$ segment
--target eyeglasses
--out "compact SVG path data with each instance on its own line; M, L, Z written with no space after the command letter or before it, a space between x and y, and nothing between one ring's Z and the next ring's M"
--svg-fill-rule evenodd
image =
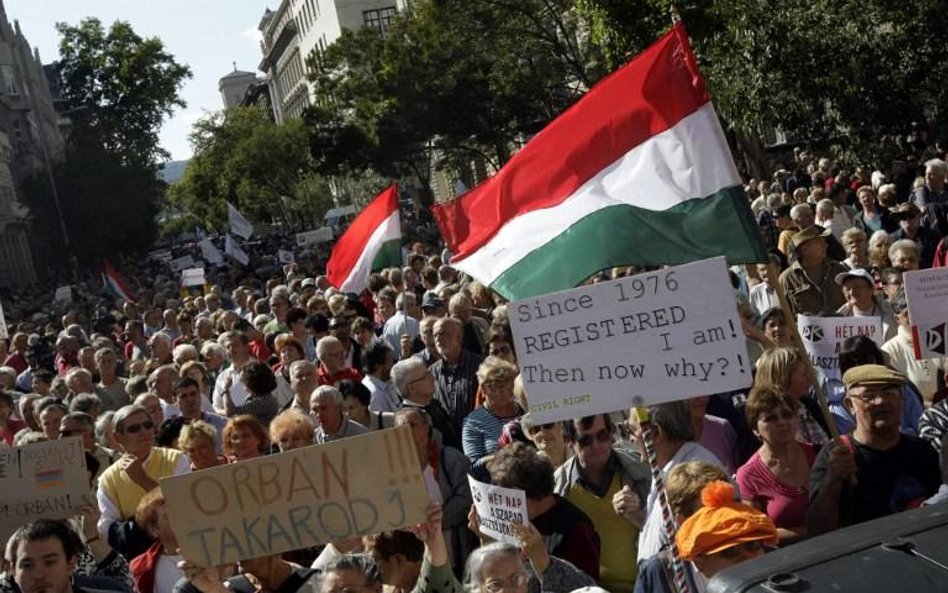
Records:
M136 434L143 429L150 430L154 429L155 425L152 421L149 420L144 422L130 425L125 427L121 432L128 434Z
M877 401L884 402L891 400L901 395L901 388L897 387L888 387L883 389L867 390L859 394L851 394L848 396L865 404L871 404Z
M577 442L581 448L586 448L592 445L594 440L600 443L605 443L611 441L612 437L612 433L608 428L604 428L593 435L591 434L587 434L579 435Z
M487 581L484 585L484 589L489 593L498 593L508 586L514 588L523 587L527 582L528 578L526 574L522 573L516 573L505 579L492 579Z
M548 423L540 425L531 425L528 429L528 433L531 435L537 434L542 430L551 430L555 427L555 423Z
M512 353L511 347L504 345L490 350L489 353L490 356L499 356L508 355Z

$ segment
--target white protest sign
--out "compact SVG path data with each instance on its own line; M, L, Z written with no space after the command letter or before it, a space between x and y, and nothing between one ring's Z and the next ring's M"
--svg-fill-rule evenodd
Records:
M250 238L254 231L253 225L228 201L228 220L230 233L239 236L245 240Z
M383 430L164 479L160 483L166 502L169 519L185 558L202 566L227 564L241 559L254 558L409 526L424 521L429 500L410 429L404 426Z
M225 252L232 257L239 263L245 266L249 264L249 256L238 243L234 240L230 234L225 235Z
M89 478L86 471L85 458L80 436L31 444L23 447L9 448L0 446L0 541L4 541L18 528L34 520L43 518L60 519L75 515L84 503L83 496L90 494Z
M332 227L323 227L321 228L295 234L297 246L302 247L312 244L317 244L333 240L334 235Z
M152 251L148 254L148 258L164 263L168 263L173 259L173 255L170 249L161 249Z
M179 272L185 269L196 267L196 262L191 254L173 259L167 263L172 271L173 272Z
M480 532L496 540L519 546L520 542L511 529L512 524L523 524L527 522L526 496L523 490L506 488L482 483L468 476L475 507L477 513Z
M868 337L881 346L884 340L882 321L880 317L814 317L799 315L797 320L798 330L811 361L821 380L831 379L840 380L841 376L839 364L839 352L847 338L862 335Z
M287 264L295 262L295 256L293 252L288 250L282 250L282 249L278 251L278 262L282 264Z
M185 287L202 286L205 284L205 273L203 268L190 268L182 271L181 285Z
M0 339L5 339L9 337L9 331L6 323L2 305L2 302L0 302Z
M948 337L948 268L934 268L907 272L903 275L903 282L912 330L915 359L919 360L944 357L948 351L946 344Z
M200 241L199 245L201 249L203 259L213 265L221 265L224 260L223 256L218 248L213 243L210 239L205 238Z
M54 295L54 302L58 303L67 304L71 304L73 299L72 292L72 287L69 285L65 285L57 288Z
M751 382L750 362L724 257L720 257L510 303L508 309L520 367L534 423L543 423L629 408L638 395L650 404L747 387Z

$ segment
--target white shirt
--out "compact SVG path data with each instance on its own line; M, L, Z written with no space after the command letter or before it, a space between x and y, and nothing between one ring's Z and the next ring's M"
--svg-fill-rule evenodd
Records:
M407 333L413 341L419 334L419 321L407 315L399 309L384 325L382 333L382 338L394 352L396 360L401 358L401 337Z
M945 359L939 358L924 360L915 360L912 338L911 334L901 326L899 326L895 337L885 342L881 348L889 356L892 366L907 376L918 388L926 403L930 403L938 389L937 376L945 366Z
M371 395L370 403L368 407L370 411L377 412L394 412L398 409L400 401L394 391L391 381L385 382L370 374L363 378L362 383L369 391Z
M664 528L662 520L662 513L655 489L653 484L648 496L648 501L646 509L647 517L639 536L638 557L638 563L647 560L661 551L664 534ZM696 442L686 442L662 468L662 477L666 477L671 468L678 464L693 461L704 461L718 466L723 469L723 465L714 454Z
M225 409L225 402L223 394L223 388L227 381L228 377L231 377L231 398L235 406L242 406L247 400L249 394L240 377L240 373L232 366L222 370L218 376L214 386L212 398L213 407L215 412L223 414Z
M751 288L749 296L749 302L755 314L759 316L769 309L775 307L779 307L779 302L775 290L764 281Z

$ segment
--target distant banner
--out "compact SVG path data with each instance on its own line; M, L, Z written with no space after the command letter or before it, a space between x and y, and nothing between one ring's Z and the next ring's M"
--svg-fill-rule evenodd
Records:
M860 335L868 337L881 346L884 340L882 321L880 317L814 317L799 315L797 320L799 333L813 366L822 380L832 379L837 380L841 379L839 363L839 352L846 339Z
M187 255L173 259L167 263L172 271L173 272L180 272L185 269L196 267L196 263L192 255Z
M332 241L334 237L334 233L332 227L324 227L300 233L295 234L296 243L298 247L304 247L313 244L317 244Z
M173 259L173 255L171 249L161 249L159 250L154 250L148 254L148 258L165 263L169 263Z
M73 300L72 286L66 285L57 288L54 295L54 302L62 304L71 304Z
M249 256L244 250L233 238L229 233L225 237L225 252L232 257L239 263L245 266L249 264Z
M9 448L0 447L0 535L0 541L5 541L18 528L25 524L38 519L62 519L75 515L84 502L82 497L90 493L89 477L86 470L84 453L80 437L72 437L64 439L31 444L23 447Z
M250 238L254 231L254 226L228 201L228 220L230 233L238 236L245 240Z
M508 310L521 373L535 423L545 423L629 408L637 395L650 404L748 387L752 381L750 361L724 257L720 257L509 303Z
M227 564L241 559L254 558L409 526L425 521L428 498L409 427L398 427L245 461L160 480L170 520L185 558L202 566Z
M511 526L515 524L524 524L528 522L525 492L523 490L506 488L479 482L472 477L468 476L475 508L478 515L479 530L483 534L495 540L504 542L519 546L521 541L514 535Z
M945 357L948 352L948 268L934 268L923 270L911 271L904 274L903 280L913 337L914 355L917 360Z
M203 267L194 268L186 269L182 271L181 284L184 287L203 287L206 281L205 278L205 272Z
M278 262L281 264L287 264L295 262L295 256L293 252L289 250L282 250L282 249L278 251Z
M9 331L7 326L3 309L1 301L0 303L0 339L4 339L9 338Z
M199 243L201 250L203 259L208 263L214 265L221 265L224 260L223 256L218 248L213 243L209 238L203 238Z

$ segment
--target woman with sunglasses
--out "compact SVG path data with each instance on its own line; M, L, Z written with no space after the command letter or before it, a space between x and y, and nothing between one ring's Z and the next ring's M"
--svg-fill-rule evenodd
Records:
M549 459L555 469L568 460L571 452L567 445L564 428L562 422L555 422L540 424L534 424L529 413L523 416L520 421L522 430L529 438L540 452Z
M761 446L742 467L737 470L737 480L744 503L765 513L777 525L780 544L788 544L807 537L805 522L809 499L809 482L810 470L818 452L814 445L800 442L796 439L798 424L798 402L784 394L781 389L770 387L759 387L752 390L746 403L746 419L754 434L761 441Z

